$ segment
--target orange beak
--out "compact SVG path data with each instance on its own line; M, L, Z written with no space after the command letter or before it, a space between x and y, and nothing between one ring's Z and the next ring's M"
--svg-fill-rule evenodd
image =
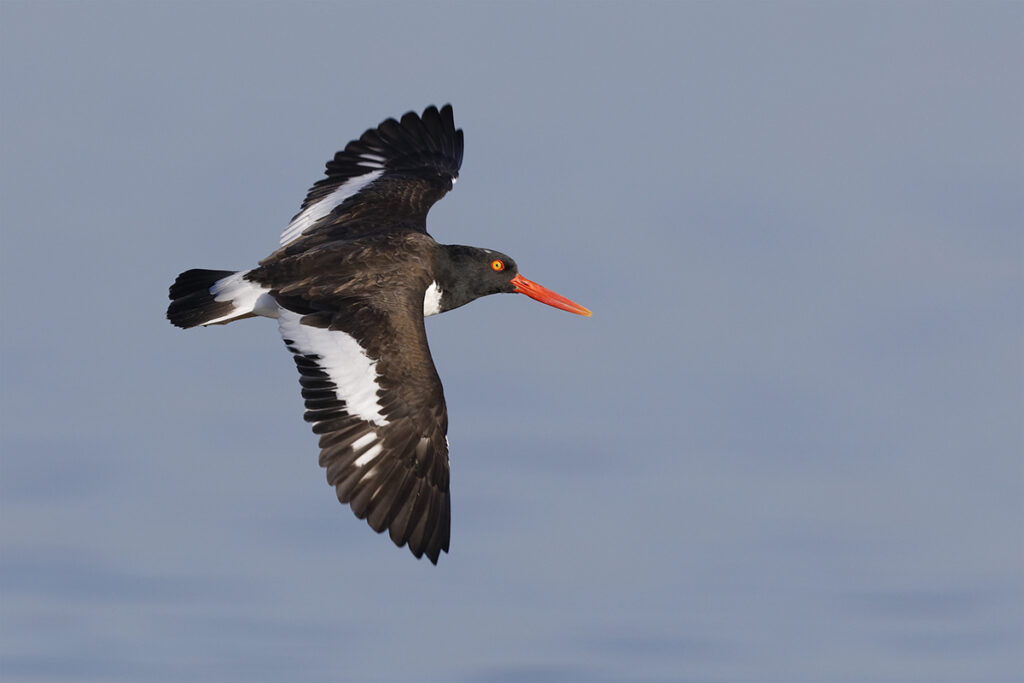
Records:
M515 292L524 294L538 301L565 311L590 317L593 313L586 308L546 288L523 277L520 273L511 280Z

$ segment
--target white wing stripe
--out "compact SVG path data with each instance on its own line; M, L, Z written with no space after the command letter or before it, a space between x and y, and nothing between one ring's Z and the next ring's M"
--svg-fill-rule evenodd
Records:
M335 392L338 399L344 401L349 414L383 427L388 424L378 400L379 383L376 368L377 362L369 357L354 337L338 330L329 330L300 324L301 314L282 308L279 313L279 326L282 336L290 341L294 350L306 356L318 356L317 365L325 372L336 387Z
M373 460L382 452L383 448L382 444L378 443L357 458L353 463L360 468L364 466Z
M363 175L350 178L329 194L300 212L289 224L281 235L280 244L285 245L299 238L308 228L327 215L348 198L356 194L366 186L381 176L385 170L375 170Z
M353 442L351 446L353 450L359 450L373 442L377 439L377 434L374 432L368 432Z
M376 168L384 168L387 161L386 157L379 155L365 152L359 155L365 166Z

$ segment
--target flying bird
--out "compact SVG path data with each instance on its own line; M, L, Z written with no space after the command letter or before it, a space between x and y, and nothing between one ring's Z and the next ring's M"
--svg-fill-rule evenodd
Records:
M441 551L449 552L451 517L446 407L442 386L428 348L423 317L449 311L485 295L516 292L566 311L590 317L587 309L521 276L514 259L498 251L468 246L438 244L425 230L429 208L454 187L463 157L463 130L455 128L451 105L386 120L349 143L326 164L326 176L315 183L280 238L280 247L248 271L193 269L181 273L169 289L168 321L181 328L223 324L256 316L274 318L300 374L306 419L319 437L319 461L338 498L377 532L388 530L393 542L436 564Z

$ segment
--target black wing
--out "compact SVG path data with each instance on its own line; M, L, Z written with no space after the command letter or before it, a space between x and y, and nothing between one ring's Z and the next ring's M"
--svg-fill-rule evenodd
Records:
M398 121L389 118L351 142L326 165L326 177L314 184L307 195L298 214L294 217L281 236L282 249L291 254L334 240L352 238L397 229L425 231L425 218L430 207L452 188L463 159L463 131L455 128L451 104L439 109L431 105L420 115L409 111Z
M306 407L305 417L320 436L320 464L327 469L327 481L336 488L338 499L378 532L387 531L398 546L407 545L416 557L427 556L435 565L441 551L448 552L451 519L446 407L441 384L430 355L423 322L423 283L412 283L383 297L374 295L372 285L360 280L318 271L318 275L275 287L274 296L280 302L279 328L287 346L294 354ZM416 239L394 235L382 240Z

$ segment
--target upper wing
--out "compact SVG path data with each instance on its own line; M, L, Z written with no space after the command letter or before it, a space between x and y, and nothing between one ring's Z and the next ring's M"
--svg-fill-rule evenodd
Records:
M398 121L389 118L351 142L326 163L326 176L310 189L299 211L284 231L279 242L291 253L336 239L358 237L395 228L425 231L425 218L429 208L449 191L458 175L463 156L463 131L455 128L451 104L439 109L431 105L420 115L409 111Z
M316 299L280 290L279 328L287 346L294 354L306 407L305 418L320 437L320 465L326 468L328 482L336 488L338 498L379 533L388 528L392 540L399 546L406 544L417 558L425 554L435 565L442 550L448 552L450 533L450 507L446 409L442 387L429 353L423 322L422 293L391 300L398 304L382 309L382 302L355 292L335 291L327 281L316 287ZM305 293L311 292L308 281L302 288ZM323 306L320 297L331 304Z

